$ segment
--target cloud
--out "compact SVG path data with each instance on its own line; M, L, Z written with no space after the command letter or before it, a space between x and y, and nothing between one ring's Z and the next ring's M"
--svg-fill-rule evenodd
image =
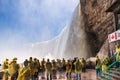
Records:
M50 31L53 32L56 30L57 30L56 32L58 31L59 34L60 32L66 24L70 18L71 15L78 3L78 0L20 0L19 5L19 9L18 9L20 14L18 15L20 15L19 19L20 19L21 24L24 24L28 27L32 27L33 28L38 27L42 29L42 30L47 28L44 27L51 27ZM53 34L55 34L54 32ZM42 34L42 31L41 32Z
M54 19L55 18L59 18L66 15L63 14L65 13L69 13L73 12L74 9L76 4L77 0L70 0L72 1L68 0L58 0L60 1L56 0L44 0L43 2L42 0L41 9L44 15L45 14L47 13L50 17ZM67 3L67 4L66 5L66 3ZM72 4L71 5L71 3L72 3Z

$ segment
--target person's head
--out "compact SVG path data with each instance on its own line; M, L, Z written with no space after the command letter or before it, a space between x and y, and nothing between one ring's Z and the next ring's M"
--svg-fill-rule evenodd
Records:
M31 58L30 56L29 61L32 61L32 57Z
M5 61L8 62L9 60L7 57Z
M77 58L76 60L78 63L79 59L79 58Z
M34 58L34 61L37 61L37 58Z
M13 62L17 62L17 58L15 58L17 57L13 58Z
M8 61L6 61L5 64L8 64Z
M49 62L49 59L47 59L47 62Z
M44 57L42 60L43 61L45 61Z
M27 59L24 61L24 65L25 67L28 66L28 62L29 63Z
M69 60L66 61L69 62Z
M117 48L119 48L119 44L118 43L114 46Z
M38 58L37 61L38 62L40 62Z
M25 61L28 61L28 59L25 59Z
M84 58L81 59L84 60Z
M99 58L97 55L96 58Z
M17 61L15 60L11 61L14 63L17 63Z
M70 62L70 60L67 60L67 62Z

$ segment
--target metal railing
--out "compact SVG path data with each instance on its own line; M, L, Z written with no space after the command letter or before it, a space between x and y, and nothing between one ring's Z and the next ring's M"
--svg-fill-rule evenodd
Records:
M100 74L101 78L104 72L108 72L108 75L105 75L104 80L108 80L109 79L110 80L111 76L115 74L115 71L116 73L119 69L120 71L120 68L113 69L115 70L111 73L110 71L110 67L111 68L117 64L115 63L119 62L116 60L116 51L115 54L112 56L113 60L112 64L111 64L107 67L105 71L102 71L101 69ZM101 68L104 63L103 61L100 65Z

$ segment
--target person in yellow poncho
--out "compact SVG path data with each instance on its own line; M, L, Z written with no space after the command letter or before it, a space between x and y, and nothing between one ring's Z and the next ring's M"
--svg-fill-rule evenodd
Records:
M57 69L57 65L55 60L52 60L52 77L55 79L57 79L56 75Z
M11 79L12 80L16 80L18 76L19 69L20 67L18 63L17 65L17 58L13 58L13 59L10 63L8 67L8 71L10 75Z
M34 73L35 75L34 69L34 65L33 58L31 56L29 59L29 66L31 69L30 76L31 74L31 79L34 79Z
M8 72L9 60L10 59L6 59L3 63L2 68L3 73L4 72L2 79L3 80L8 80L8 76L9 76Z
M65 71L66 69L66 64L65 66L66 62L64 58L62 60L62 71Z
M81 80L82 67L82 64L79 60L78 58L74 64L75 66L76 79L77 80Z
M38 70L39 64L37 60L37 58L34 58L34 62L33 60L34 64L34 70L33 68L34 72L34 76L33 74L35 80L38 80L38 72L39 68Z
M71 74L72 68L72 64L70 60L68 60L66 64L66 76L68 80L70 78L71 80Z
M26 61L24 61L24 67L23 68L20 72L18 76L17 80L30 80L31 76L30 72L31 74L31 69L29 65L29 63L26 59Z
M119 58L120 48L118 42L115 46L116 54L116 59L117 63L116 61L116 67L119 67Z
M45 75L44 77L45 73L44 74L45 70L45 64L46 62L44 58L43 59L41 62L40 66L40 70L42 75L41 76L42 79L45 79Z
M118 42L115 46L116 54L119 50L120 52L120 48Z
M96 58L96 67L95 65L96 71L96 76L98 77L100 74L101 65L100 67L101 61L100 59L97 55Z
M51 76L52 69L52 65L50 61L49 60L48 58L47 61L45 65L45 68L47 80L52 80L52 74Z
M82 71L85 72L86 70L86 61L83 57L81 61L82 67Z

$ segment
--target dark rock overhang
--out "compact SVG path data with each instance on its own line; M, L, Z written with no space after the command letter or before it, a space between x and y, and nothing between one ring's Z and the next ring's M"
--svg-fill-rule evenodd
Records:
M120 0L116 0L106 11L107 12L113 12L119 14L120 14Z

